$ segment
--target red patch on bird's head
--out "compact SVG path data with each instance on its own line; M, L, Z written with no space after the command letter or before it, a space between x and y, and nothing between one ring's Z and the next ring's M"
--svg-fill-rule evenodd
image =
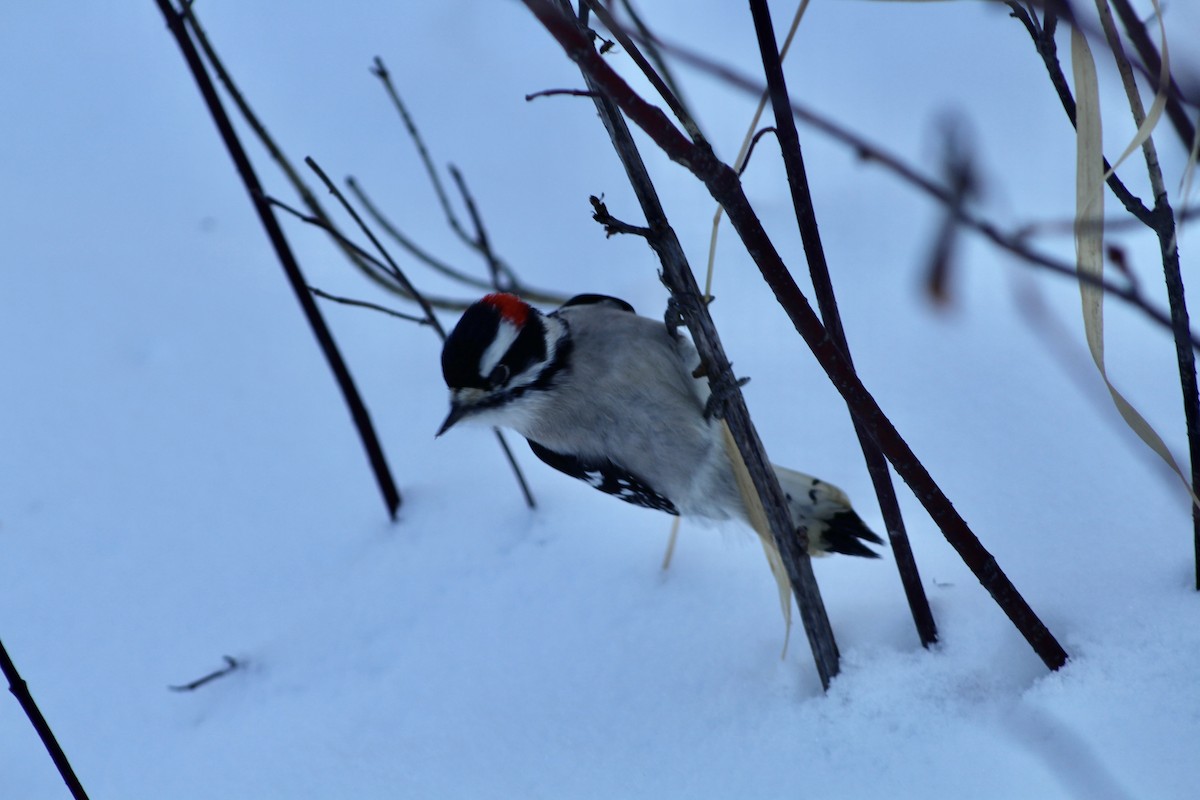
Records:
M491 306L497 310L503 319L508 321L519 329L524 327L531 310L530 306L515 295L507 293L493 293L485 296L481 302Z

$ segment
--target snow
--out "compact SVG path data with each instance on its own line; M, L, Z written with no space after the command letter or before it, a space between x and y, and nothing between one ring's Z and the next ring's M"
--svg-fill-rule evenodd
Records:
M659 571L669 518L624 504L546 468L512 438L539 503L527 511L490 433L466 428L432 439L447 406L430 332L368 311L323 305L377 424L405 501L397 524L389 524L348 416L182 61L152 3L48 11L38 4L12 4L0 29L5 250L0 315L0 634L93 798L336 797L1188 798L1200 781L1200 637L1186 493L1122 426L1088 362L1070 282L1026 270L973 239L961 241L950 309L932 308L919 283L940 212L889 176L802 128L823 234L856 360L866 383L1009 576L1072 656L1065 669L1049 674L902 486L905 517L942 638L930 651L920 648L891 562L830 558L815 565L842 654L842 672L824 694L799 629L786 655L774 584L757 545L745 531L686 526L669 572ZM522 99L536 89L580 86L579 76L518 4L247 4L199 3L212 38L254 106L295 160L312 154L332 176L354 173L382 207L431 249L483 273L447 230L412 148L368 68L375 54L385 59L440 163L454 161L470 181L495 244L531 285L614 294L657 317L665 302L650 252L630 236L604 240L586 198L603 192L613 214L636 221L635 206L586 99ZM788 69L796 96L936 174L942 118L963 123L985 180L984 208L1005 225L1072 216L1073 137L1023 28L990 4L812 4ZM882 526L844 408L727 229L721 236L714 314L773 459L841 484L876 530ZM1186 449L1169 337L1141 316L1109 301L1108 351L1112 377L1180 454ZM748 72L757 60L748 14L735 3L646 4L652 25ZM17 703L0 702L0 798L59 798L67 794ZM680 168L656 157L650 165L693 264L704 264L713 204ZM754 100L685 70L685 94L723 155L735 153ZM327 290L386 303L315 230L289 220L286 229L311 282ZM800 276L803 270L785 185L765 139L746 177L748 191ZM1114 72L1103 64L1107 150L1120 152L1131 133ZM1152 241L1121 237L1147 291L1162 305ZM227 653L245 666L190 693L168 690L220 667ZM252 154L270 191L291 201L287 185L257 146ZM1159 144L1173 189L1183 154L1166 131ZM418 285L460 297L468 294L404 261ZM1197 13L1184 4L1167 12L1176 31L1194 29ZM1135 192L1147 193L1135 158L1121 171ZM1185 62L1195 49L1181 39L1173 50ZM1184 232L1185 274L1196 240ZM1047 244L1069 259L1068 237Z

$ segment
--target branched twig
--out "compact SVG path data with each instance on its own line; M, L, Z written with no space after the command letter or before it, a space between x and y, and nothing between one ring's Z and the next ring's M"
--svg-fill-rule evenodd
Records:
M769 11L766 0L749 0L777 127L777 134L793 202L793 206L822 320L835 346L841 349L848 367L853 370L849 346L842 324L820 234L797 131ZM927 647L937 642L937 629L910 545L897 497L884 454L853 412L851 416L877 496L900 576L921 643Z
M590 195L589 200L593 208L593 219L604 227L606 235L610 237L614 235L625 234L639 236L648 240L652 240L654 233L651 228L627 223L612 216L602 198Z
M265 195L261 184L217 93L210 76L184 24L184 17L173 8L169 0L155 0L180 49L247 191L291 287L333 373L345 400L366 452L390 518L395 520L401 500L368 412L359 394L344 360L308 288L298 263Z
M386 249L335 185L311 157L306 157L305 161L339 202L380 253L386 263L388 271L395 279L416 301L440 339L445 342L447 335L428 300L414 287ZM502 433L498 428L493 428L495 434L517 481L528 508L536 508L536 503L523 474Z
M494 254L485 250L485 243L468 234L452 207L448 196L432 158L415 122L401 98L382 59L377 55L371 71L381 82L401 118L407 132L413 143L424 166L449 226L464 244L484 256L492 270L503 275L515 287L520 284L511 268Z
M645 101L599 56L575 22L545 0L522 0L568 55L583 70L594 90L601 91L638 125L669 158L691 170L725 209L734 228L796 328L864 428L873 436L892 464L969 567L1047 666L1056 670L1067 662L1067 654L967 525L875 401L833 341L792 278L749 203L733 169L715 157L711 150L694 144L678 131L662 111Z
M934 240L928 271L927 287L931 299L936 303L946 303L950 297L949 283L954 249L962 227L959 221L968 201L974 197L978 190L978 180L970 159L964 150L956 128L948 124L945 131L944 164L945 182L950 188L954 202L945 208L945 215Z
M75 800L87 800L87 795L53 732L32 696L27 685L0 641L0 670L9 684L9 689L23 709Z
M180 692L186 692L193 691L211 682L245 666L245 662L241 662L230 656L224 655L225 666L217 669L203 676L185 684L167 686L171 691Z

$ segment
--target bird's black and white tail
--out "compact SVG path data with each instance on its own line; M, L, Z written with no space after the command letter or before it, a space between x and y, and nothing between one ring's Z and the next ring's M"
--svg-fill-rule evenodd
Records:
M868 528L852 507L848 498L838 487L811 476L775 465L774 468L788 501L793 520L807 527L810 555L824 555L834 553L873 558L880 557L866 543L884 545L883 540Z

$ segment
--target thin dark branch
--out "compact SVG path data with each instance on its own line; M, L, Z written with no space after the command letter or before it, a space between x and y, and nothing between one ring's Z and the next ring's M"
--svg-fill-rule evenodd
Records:
M960 556L1050 669L1058 669L1066 663L1067 653L998 566L993 556L986 550L870 394L833 341L787 269L752 208L733 169L715 157L711 150L695 145L674 127L663 111L646 102L599 56L576 24L545 0L522 0L568 55L584 72L594 90L603 92L650 137L669 158L691 170L721 205L777 299L861 424L873 437Z
M317 297L344 305L372 310L386 314L390 316L423 325L430 325L428 318L407 314L381 305L366 301L358 300L328 293L311 285L308 289Z
M819 230L803 157L769 9L765 0L749 0L772 105L776 119L777 133L797 221L822 321L835 346L841 350L848 367L853 370L849 346L843 327ZM879 503L901 580L921 643L927 647L937 642L937 627L923 587L885 456L879 446L851 410L851 417Z
M395 520L401 500L368 412L344 360L308 288L299 265L266 197L257 175L228 116L205 66L184 24L183 17L174 10L169 0L155 0L175 39L240 176L283 270L341 391L366 452L390 518Z
M949 284L954 252L962 227L959 220L969 200L973 199L978 190L978 181L972 161L963 144L962 137L953 120L948 120L944 132L943 159L944 181L951 190L954 203L946 208L942 222L934 239L928 271L927 287L931 298L935 303L949 302L950 297Z
M525 95L526 102L545 97L563 96L586 97L590 98L595 96L593 93L587 90L573 89L549 89L538 91Z
M380 80L399 115L410 138L413 142L450 227L465 244L472 245L472 240L462 227L455 212L450 205L448 196L442 184L440 176L414 120L392 82L390 74L381 58L376 55L370 72Z
M513 453L502 431L498 428L493 428L494 433L503 452L512 469L528 508L532 509L536 508L536 501L522 471L519 466Z
M1075 236L1077 223L1074 219L1060 218L1026 223L1012 230L1011 236L1020 241L1033 237L1046 235ZM1121 232L1135 229L1140 230L1145 227L1144 223L1132 217L1107 217L1092 224L1106 232ZM1181 228L1184 223L1200 217L1200 206L1193 205L1175 211L1175 220Z
M28 686L10 657L2 642L0 642L0 669L9 685L9 690L15 697L30 721L69 790L74 800L87 800L88 796L57 739L29 690Z
M752 156L759 142L766 134L771 133L778 135L778 129L773 126L766 126L755 133L748 146L741 165L737 171L739 178L743 176L749 165Z
M504 270L502 263L494 251L473 197L462 174L454 165L449 165L449 170L467 210L475 232L474 240L488 268L492 287L500 291L510 292L517 291L511 278Z
M1187 341L1190 323L1180 265L1175 217L1166 188L1153 137L1147 137L1142 146L1151 186L1155 196L1155 217L1153 227L1159 242L1168 299L1171 310L1189 453L1190 471L1189 482L1192 487L1200 486L1200 387L1197 382L1195 356ZM1142 125L1145 115L1137 84L1107 3L1098 3L1101 20L1108 43L1122 77L1135 124ZM1193 550L1195 587L1200 592L1200 505L1193 504ZM1157 60L1158 55L1139 22L1131 26L1123 15L1123 23L1131 36L1149 50L1148 55ZM1132 13L1126 4L1125 11Z
M222 657L226 665L185 684L167 686L171 691L180 692L188 692L193 691L215 680L225 676L238 669L243 668L245 664L230 656L226 655Z
M753 424L740 389L683 250L665 214L653 184L623 116L607 90L596 94L596 106L647 221L647 241L661 260L661 279L670 292L674 306L682 315L706 369L714 397L720 398L719 415L725 420L741 454L768 519L770 533L784 563L822 686L827 689L839 670L839 657L835 639L808 556L806 531L797 535L782 491ZM602 62L581 24L570 15L569 5L563 0L558 10L546 3L527 0L527 4L549 30L569 31L573 47ZM593 72L577 59L586 81L595 92L600 87ZM674 129L663 114L662 122Z

